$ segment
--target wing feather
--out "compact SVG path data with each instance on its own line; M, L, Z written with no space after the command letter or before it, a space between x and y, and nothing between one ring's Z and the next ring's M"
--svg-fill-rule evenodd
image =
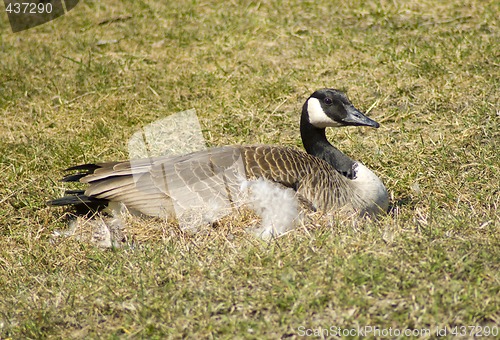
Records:
M230 205L237 197L243 180L250 179L264 178L295 190L301 199L317 209L329 209L350 204L349 198L342 194L347 184L345 178L335 171L331 165L320 159L298 150L292 148L272 146L227 146L178 156L171 156L78 166L71 169L89 172L75 176L75 180L88 184L85 195L92 198L121 202L130 208L147 215L164 216L180 209L191 209L203 206L208 202L213 205Z

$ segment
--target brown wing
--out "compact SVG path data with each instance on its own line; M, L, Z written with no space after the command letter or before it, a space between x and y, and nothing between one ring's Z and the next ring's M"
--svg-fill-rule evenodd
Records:
M217 210L230 208L237 198L242 182L247 179L265 178L295 190L303 201L318 209L324 210L342 206L348 203L341 193L346 180L327 163L313 156L292 148L268 146L227 146L174 157L164 157L88 165L71 168L75 170L85 170L89 172L67 176L88 185L84 195L89 198L124 203L129 209L153 216L167 216L187 210L210 206Z
M98 168L92 173L81 178L80 182L90 184L84 194L91 197L124 203L128 208L151 216L171 216L175 211L205 207L207 203L218 206L229 204L230 200L228 190L235 190L236 178L244 178L244 170L242 166L239 148L235 147L223 147L205 151L197 152L182 156L164 157L98 164ZM238 160L241 164L237 170Z
M324 161L311 155L295 149L283 147L259 146L253 147L243 147L247 176L251 178L263 177L270 180L280 183L297 191L300 196L311 203L316 209L325 210L329 210L333 208L338 208L351 204L350 197L346 194L350 189L348 186L348 180L338 173L331 165Z

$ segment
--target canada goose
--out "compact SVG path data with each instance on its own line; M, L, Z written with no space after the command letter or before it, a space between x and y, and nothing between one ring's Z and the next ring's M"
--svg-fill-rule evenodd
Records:
M127 161L78 165L67 170L76 172L63 178L63 182L80 182L88 184L86 190L66 191L67 196L47 202L53 206L71 205L82 211L119 203L133 213L161 217L170 217L204 206L217 211L222 206L231 207L239 194L249 188L253 193L250 199L255 210L267 211L272 210L272 214L281 213L282 201L292 202L294 212L298 202L316 210L327 211L345 209L363 214L376 215L388 209L388 196L384 185L376 175L361 163L353 160L331 145L325 135L325 127L356 126L368 126L378 128L379 124L367 117L353 106L344 93L334 89L320 89L312 94L303 105L300 126L301 137L307 153L289 147L264 145L252 146L225 146L174 157L168 156ZM278 228L269 224L281 223L279 219L270 217L265 230L266 235L283 233L289 226ZM215 213L213 217L218 218L221 214ZM278 208L271 209L273 203ZM255 202L260 199L266 202Z

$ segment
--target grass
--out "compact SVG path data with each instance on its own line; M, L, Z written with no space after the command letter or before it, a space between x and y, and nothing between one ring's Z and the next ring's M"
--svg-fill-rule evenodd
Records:
M12 35L4 13L0 25L0 243L0 338L296 338L305 329L376 327L383 329L432 330L465 326L499 327L500 320L499 163L499 146L500 6L497 1L337 1L218 2L214 1L164 2L153 1L125 2L84 1L65 16L37 28ZM302 147L298 131L298 111L311 91L325 86L347 90L354 104L382 124L381 129L347 128L328 132L338 148L369 166L383 179L391 194L392 213L378 221L316 223L266 244L240 231L228 236L228 229L242 230L246 220L236 220L206 234L188 235L167 228L128 247L106 250L69 238L53 240L52 233L65 227L62 210L47 208L44 202L62 194L61 169L78 163L127 158L127 140L138 128L175 112L196 108L208 145L268 143Z

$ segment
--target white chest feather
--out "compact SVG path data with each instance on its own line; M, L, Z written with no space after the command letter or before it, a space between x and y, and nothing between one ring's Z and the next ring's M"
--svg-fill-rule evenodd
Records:
M365 206L364 212L371 214L375 214L380 213L380 210L387 211L388 207L388 193L383 183L373 172L361 163L357 162L356 165L356 178L352 180L352 184L361 199L362 199Z

